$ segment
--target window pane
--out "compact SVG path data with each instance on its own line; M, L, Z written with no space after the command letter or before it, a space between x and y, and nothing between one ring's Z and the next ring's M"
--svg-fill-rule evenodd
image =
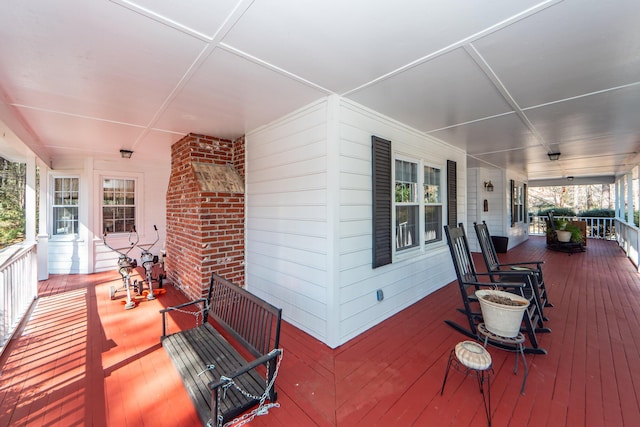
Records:
M131 231L135 225L135 180L129 179L103 179L103 226L106 232L119 232L123 233Z
M419 242L417 238L417 228L418 206L396 206L396 248L400 250L418 246Z
M441 203L441 196L440 175L441 177L440 169L429 167L424 167L424 203Z
M442 206L425 206L425 243L433 242L442 240Z
M417 190L417 164L400 160L396 160L395 163L396 167L395 172L395 201L398 203L418 203Z
M57 235L74 234L78 232L78 216L79 178L54 178L53 217L53 234Z

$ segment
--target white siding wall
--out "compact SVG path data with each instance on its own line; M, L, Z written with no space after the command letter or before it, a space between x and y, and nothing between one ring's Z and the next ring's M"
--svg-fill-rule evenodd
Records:
M328 180L327 135L327 101L323 100L297 112L262 129L246 135L246 274L245 284L249 290L282 308L284 319L326 343L329 339L328 306L333 284L328 281L328 211L327 184Z
M332 347L342 344L453 280L454 274L448 249L444 241L396 258L391 265L372 269L371 135L376 135L392 141L394 153L425 159L446 171L446 160L456 160L458 175L458 220L466 219L466 158L464 153L382 116L336 96L332 96L247 135L246 194L247 212L246 281L248 289L282 308L286 320ZM379 288L385 293L383 301L377 301L376 292Z

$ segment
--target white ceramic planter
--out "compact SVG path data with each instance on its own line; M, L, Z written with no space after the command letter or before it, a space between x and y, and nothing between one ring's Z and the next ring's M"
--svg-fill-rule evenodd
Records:
M571 233L570 231L562 230L556 230L556 232L557 238L559 242L569 242L571 239Z
M525 298L511 293L497 290L490 289L488 290L479 290L474 293L479 300L484 322L487 330L503 337L516 337L520 331L523 315L529 305L529 301ZM500 304L482 298L489 294L496 294L521 303L521 305L515 306Z

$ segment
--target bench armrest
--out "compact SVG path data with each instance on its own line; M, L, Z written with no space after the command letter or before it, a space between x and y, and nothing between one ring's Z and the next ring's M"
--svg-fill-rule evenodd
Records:
M203 302L205 302L208 300L205 298L202 298L195 300L175 306L171 306L163 309L158 312L162 313L162 314L191 305Z
M212 390L219 388L228 384L235 378L252 370L261 365L263 365L270 361L275 359L282 354L282 349L274 349L267 354L260 357L246 364L242 367L229 375L221 377L221 379L217 381L213 381L208 384L209 388Z
M182 308L200 303L205 303L205 308L208 300L205 298L202 298L195 300L174 306L167 307L159 311L162 315L162 334L161 339L166 337L166 314L170 312L178 310Z
M261 406L267 396L272 403L276 401L277 397L274 387L275 378L277 374L276 360L282 353L282 349L275 349L266 354L248 363L228 376L221 376L219 381L212 381L207 385L212 392L211 411L211 419L222 423L223 417L219 403L219 397L225 393L227 388L234 384L234 379L249 372L254 369L271 361L274 361L267 370L267 381L262 396L251 396L258 399Z

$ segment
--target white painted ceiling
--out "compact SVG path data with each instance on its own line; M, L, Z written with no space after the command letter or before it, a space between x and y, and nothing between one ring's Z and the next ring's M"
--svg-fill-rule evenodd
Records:
M343 96L469 152L469 165L526 169L530 180L576 177L603 177L625 172L640 161L640 0L394 0L215 0L33 0L5 2L0 8L0 119L37 153L54 166L70 158L117 159L121 148L133 150L136 161L153 160L153 153L167 154L169 146L190 131L233 139L331 93ZM560 161L550 162L546 153L562 152Z

